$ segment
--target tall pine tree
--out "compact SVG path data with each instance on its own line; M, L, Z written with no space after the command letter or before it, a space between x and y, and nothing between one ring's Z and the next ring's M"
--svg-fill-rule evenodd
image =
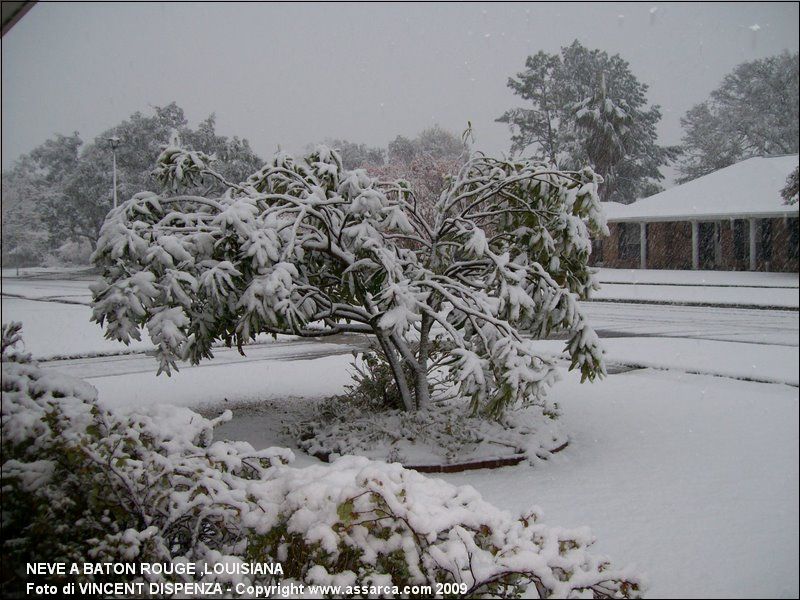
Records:
M648 86L640 82L630 70L628 63L618 55L609 56L605 51L587 49L576 40L572 45L562 48L559 56L540 52L526 59L526 70L509 80L508 87L532 105L512 109L503 114L497 121L508 123L512 132L512 153L531 151L535 157L548 162L559 168L575 169L590 164L605 179L599 190L601 200L628 203L658 191L657 182L664 178L659 169L677 157L678 148L658 146L656 127L661 117L660 107L648 106L646 96Z

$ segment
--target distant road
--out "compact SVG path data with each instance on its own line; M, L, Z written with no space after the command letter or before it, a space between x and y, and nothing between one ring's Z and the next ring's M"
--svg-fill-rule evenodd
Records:
M797 312L778 310L704 307L623 303L588 302L581 304L589 321L601 337L646 336L677 337L791 346L799 346L800 318Z

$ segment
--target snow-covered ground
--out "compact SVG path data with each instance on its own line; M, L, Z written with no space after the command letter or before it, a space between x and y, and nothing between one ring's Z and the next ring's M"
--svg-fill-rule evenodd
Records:
M615 284L605 283L600 290L592 294L592 300L611 301L622 300L634 302L662 302L680 304L703 305L759 306L797 309L799 293L797 288L779 288L699 286L636 284Z
M67 303L84 304L88 305L91 300L91 293L88 287L91 281L86 279L66 280L38 279L26 279L8 278L3 280L3 294L7 296L46 300L55 300Z
M797 311L782 311L755 309L704 307L624 303L584 302L582 307L589 321L603 338L625 336L651 336L736 341L752 343L797 346L800 329L800 319Z
M610 365L632 367L648 367L694 374L705 374L772 383L784 383L795 386L799 384L800 350L797 346L787 346L695 339L645 337L604 338L603 343L606 360ZM564 353L564 341L544 340L535 342L543 354L558 355Z
M571 373L552 390L563 410L562 425L571 438L571 446L548 462L496 470L467 472L444 477L454 483L472 485L499 507L517 512L534 504L542 507L548 522L567 526L590 525L598 538L598 549L622 564L635 563L650 575L652 597L797 596L798 547L798 389L790 386L747 382L721 377L691 375L679 370L659 371L648 369L612 375L600 383L580 385ZM348 381L348 355L297 361L270 360L189 368L170 379L143 373L88 378L110 405L133 408L169 398L169 402L213 411L233 406L235 419L220 429L219 436L247 440L258 448L292 443L281 427L308 414L313 399L341 391ZM297 452L299 465L314 464L317 460Z
M595 302L584 305L591 322L601 333L609 362L656 367L614 374L599 383L580 385L572 372L551 391L563 410L562 425L571 438L570 447L546 462L488 471L475 471L443 476L454 483L474 485L491 503L516 512L533 504L543 507L546 522L565 526L590 525L598 538L597 549L611 556L617 564L635 563L651 577L650 597L798 596L798 312ZM349 381L350 349L364 341L356 337L331 342L286 340L249 347L245 358L232 349L218 349L215 360L193 367L187 365L170 378L155 376L155 360L141 354L52 361L45 366L85 378L98 389L105 403L132 410L150 403L172 403L213 413L232 406L235 416L218 434L262 446L292 444L282 426L309 413L317 399L340 392ZM3 281L3 291L39 300L2 297L3 321L22 320L28 348L38 356L114 353L125 347L103 339L100 328L88 322L89 307L51 301L88 299L85 282ZM560 353L564 341L540 341L545 352ZM317 462L297 452L299 465ZM758 383L741 378L792 383Z
M644 302L659 302L694 305L766 306L796 309L800 306L800 291L798 287L798 273L774 273L707 271L646 270L624 269L598 269L598 277L602 288L591 296L593 300Z
M564 525L589 524L598 539L597 549L624 563L637 563L651 577L650 597L693 598L720 597L798 597L798 397L797 388L648 370L613 375L600 384L582 385L571 375L553 390L563 408L562 426L571 434L571 446L545 464L463 473L442 476L452 483L474 485L490 502L515 511L535 503L542 507L548 521Z
M800 276L796 273L771 273L742 271L668 270L646 269L623 269L597 268L597 277L601 283L636 284L661 284L707 286L779 287L785 287L797 289L800 285Z
M131 349L145 350L153 347L145 331L142 335L142 341L134 341L127 347L118 342L106 340L102 329L96 324L89 322L91 310L88 306L77 304L66 304L54 301L32 300L4 296L2 300L2 322L15 321L22 322L26 349L38 358L61 356L72 356L103 353L116 353Z

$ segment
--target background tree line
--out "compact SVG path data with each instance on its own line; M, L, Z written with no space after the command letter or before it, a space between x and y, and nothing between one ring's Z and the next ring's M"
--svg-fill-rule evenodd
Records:
M506 111L497 120L510 125L512 153L535 157L560 169L576 169L588 164L605 179L600 188L601 200L629 203L662 190L663 166L676 164L680 184L753 156L798 153L798 54L784 54L739 64L703 102L691 108L680 121L685 132L680 146L662 146L657 143L657 126L662 117L661 106L647 104L648 85L641 83L621 56L585 47L577 40L554 55L541 51L526 58L525 70L510 78L507 86L526 103ZM16 161L2 176L2 261L8 266L42 264L48 256L82 263L95 244L101 224L112 205L111 151L107 139L115 135L123 140L117 151L119 199L124 200L140 190L157 191L150 172L161 145L177 134L184 145L217 156L219 171L236 182L263 164L246 139L217 135L213 113L195 128L189 127L183 110L173 102L148 116L138 112L85 145L79 134L57 135ZM465 159L467 147L460 137L435 125L410 138L399 135L382 148L344 139L326 139L322 142L340 151L345 168L364 168L377 177L408 179L425 205L431 206L446 177Z
M217 135L215 116L211 114L194 129L189 126L183 110L174 102L164 107L156 107L150 117L137 112L121 123L103 132L86 145L77 131L70 135L58 134L16 161L12 168L3 172L2 193L2 241L3 263L8 266L42 264L48 257L67 262L87 262L89 252L94 249L104 218L113 205L112 154L108 138L114 135L122 140L117 149L117 185L119 202L125 201L138 191L157 191L158 185L151 175L161 145L178 136L185 145L216 155L220 171L236 182L262 165L262 159L255 154L247 139Z
M511 130L512 153L529 153L560 168L574 168L588 163L606 179L600 190L602 200L628 203L661 191L661 167L675 162L680 174L677 183L685 182L754 156L797 153L798 146L798 54L783 54L738 65L711 94L709 99L695 106L681 119L684 135L680 146L661 146L657 144L656 127L661 118L661 108L656 105L648 106L646 96L648 86L640 82L623 59L600 50L589 50L576 41L556 54L538 53L527 58L524 70L508 81L509 88L527 102L526 106L509 109L497 120L508 124Z

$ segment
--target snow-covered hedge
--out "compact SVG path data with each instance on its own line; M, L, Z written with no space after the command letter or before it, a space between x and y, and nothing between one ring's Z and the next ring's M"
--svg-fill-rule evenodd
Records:
M118 414L97 402L95 389L82 381L45 371L13 347L19 336L19 326L3 327L2 484L4 565L2 587L5 594L23 594L26 562L104 562L197 563L200 574L204 563L280 562L285 573L280 583L404 586L452 582L463 584L470 597L558 596L633 597L640 593L642 579L630 571L613 568L606 559L587 553L592 540L588 530L552 528L541 524L536 510L517 519L485 502L471 487L456 487L395 466L350 456L329 465L299 469L289 466L291 451L274 448L256 452L248 443L213 441L213 427L228 415L210 421L188 410L162 407L151 414ZM151 580L279 583L269 575L145 575ZM117 581L131 581L143 576L117 576ZM72 576L72 580L93 580L94 575Z

